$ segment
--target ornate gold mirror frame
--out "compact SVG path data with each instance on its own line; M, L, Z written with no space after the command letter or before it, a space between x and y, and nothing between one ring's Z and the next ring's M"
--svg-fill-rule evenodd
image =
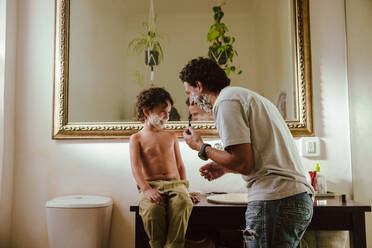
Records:
M68 97L69 75L69 14L70 0L56 0L55 39L55 62L53 114L53 118L52 139L59 139L114 138L127 138L142 128L141 122L68 122ZM294 20L295 29L296 61L297 111L297 120L292 120L286 121L294 137L313 135L312 102L311 56L310 49L309 14L309 0L294 0ZM206 137L219 137L213 122L193 122L192 127ZM186 121L168 122L165 128L170 131L176 133L181 136L188 123Z

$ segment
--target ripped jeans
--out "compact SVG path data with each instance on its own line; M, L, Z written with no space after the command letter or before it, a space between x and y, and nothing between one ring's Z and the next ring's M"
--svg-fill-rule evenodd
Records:
M306 229L310 223L313 213L313 202L310 196L306 192L278 200L262 201L253 201L248 203L247 209L245 214L246 218L246 228L243 232L246 248L296 248L298 245Z

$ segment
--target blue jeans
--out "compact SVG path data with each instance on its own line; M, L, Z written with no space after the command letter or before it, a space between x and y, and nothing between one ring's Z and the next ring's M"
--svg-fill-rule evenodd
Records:
M313 213L313 202L310 196L306 193L302 193L293 196L277 200L263 201L253 201L248 203L246 214L246 228L243 232L246 248L296 248L298 245L306 229L310 223Z

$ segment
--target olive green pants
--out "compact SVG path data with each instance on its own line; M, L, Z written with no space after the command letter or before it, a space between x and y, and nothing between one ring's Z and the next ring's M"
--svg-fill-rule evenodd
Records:
M142 218L145 230L149 238L151 248L184 248L185 238L189 217L190 217L193 205L188 193L188 181L184 180L172 179L170 180L158 180L148 181L148 182L152 188L157 189L164 192L162 203L158 204L150 201L145 197L144 193L140 191L139 200L139 213Z

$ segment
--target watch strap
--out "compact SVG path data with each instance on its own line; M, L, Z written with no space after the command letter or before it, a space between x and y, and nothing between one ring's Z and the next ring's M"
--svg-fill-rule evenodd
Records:
M207 146L211 147L211 145L206 143L203 143L198 153L199 158L203 160L208 160L208 157L205 150Z

